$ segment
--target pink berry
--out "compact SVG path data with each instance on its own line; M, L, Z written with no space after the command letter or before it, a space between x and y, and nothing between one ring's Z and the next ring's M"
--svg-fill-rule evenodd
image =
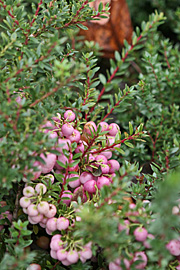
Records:
M70 110L67 110L64 114L64 119L71 122L75 120L76 116L74 112Z
M147 258L146 254L142 251L138 252L136 252L134 258L133 257L133 262L138 261L136 260L140 260L143 262L140 262L137 266L136 264L135 269L144 269L146 267L147 263Z
M108 123L104 122L100 122L97 127L100 126L101 126L101 132L106 131L110 130L109 129L109 127Z
M45 194L47 190L46 186L44 184L40 183L38 183L35 188L36 191L39 195L42 191L42 194Z
M120 166L119 162L116 160L115 160L111 159L113 160L109 160L107 164L109 165L110 169L109 168L109 173L114 173L114 172L119 170Z
M60 261L65 260L67 257L68 252L66 250L62 249L61 249L57 251L57 259Z
M20 205L22 208L26 208L31 204L31 200L27 197L22 197L20 200Z
M108 160L109 159L112 157L112 152L110 151L104 151L100 153L105 156Z
M102 174L108 174L109 172L109 166L106 164L102 164L101 167Z
M59 138L58 141L58 147L56 147L56 150L62 153L63 153L63 149L67 149L65 150L69 151L69 146L71 145L71 141L68 139L63 139Z
M130 224L129 220L124 220L123 223L125 224L121 224L121 222L118 226L118 231L120 232L124 230L125 230L127 235L129 234L129 224Z
M115 140L115 137L109 136L107 136L107 145L110 146L113 144L114 144Z
M111 123L109 126L109 135L114 136L117 134L120 129L119 126L115 123Z
M60 154L59 156L58 154L58 160L64 164L64 165L68 164L69 160L68 159L64 154ZM55 167L60 170L65 169L61 166L60 166L56 161Z
M110 262L109 265L109 270L122 270L122 269L119 264L118 264L114 262Z
M87 182L88 181L93 179L93 175L89 172L82 172L79 178L80 182L83 184Z
M142 242L146 240L148 233L146 229L142 227L137 227L134 231L134 235L136 240Z
M174 239L170 241L169 242L166 246L166 247L173 256L179 256L180 254L180 241L176 239Z
M95 189L96 183L96 181L94 180L90 180L86 182L85 182L84 186L84 190L89 192L90 193L96 193L96 187Z
M61 200L63 198L67 198L65 199L63 199L62 202L66 204L68 206L69 206L72 198L72 192L68 190L67 190L65 191L64 191L61 197ZM67 199L68 197L70 199Z
M76 153L84 153L84 144L82 142L76 147L75 152Z
M80 132L78 130L74 129L73 133L69 136L68 135L68 139L72 142L74 142L79 143L79 142L81 138Z
M67 259L71 264L72 262L72 264L77 262L79 258L78 252L74 250L70 250L67 254Z
M37 206L37 208L39 212L40 213L46 215L48 213L49 209L49 203L45 201L41 201Z
M61 217L57 219L57 229L60 230L66 230L69 226L69 220L68 219L64 217Z
M156 238L155 237L155 236L151 234L149 234L148 233L147 238L143 243L144 246L149 249L150 247L151 249L151 246L148 240Z
M24 196L30 198L28 197L32 197L35 193L35 191L33 187L29 186L25 187L23 190L23 194Z
M47 218L51 218L55 216L57 211L56 206L52 204L49 204L49 210L47 214L46 215Z
M43 163L41 163L41 170L43 174L49 173L53 168L56 162L56 155L52 153L47 153L46 156L42 153L41 152L40 157L44 160L45 164Z
M77 174L70 174L68 177L68 184L71 188L75 188L79 187L81 183L80 184L79 175ZM73 178L76 177L77 179L72 181L71 179Z
M108 178L103 176L99 177L98 176L97 185L98 189L100 189L105 185L109 186L110 184L110 182Z
M95 158L96 161L101 164L107 164L107 162L108 162L106 157L105 156L100 154L101 155L97 155Z
M64 137L65 136L66 137L71 136L74 130L73 126L71 125L72 124L66 123L62 125L61 131Z
M32 216L28 216L28 219L31 224L37 224L38 222L32 220Z
M91 130L93 134L95 131L96 133L97 129L96 124L92 121L88 122L84 125L84 132L90 135L91 135Z

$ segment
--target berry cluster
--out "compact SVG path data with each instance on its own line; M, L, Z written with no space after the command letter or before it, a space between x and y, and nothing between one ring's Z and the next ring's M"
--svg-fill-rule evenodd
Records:
M46 230L47 234L54 235L51 240L50 246L51 250L51 257L60 261L65 265L69 265L75 263L80 259L83 263L92 257L91 243L84 246L79 243L77 247L72 238L70 243L67 242L69 232L75 227L75 221L80 221L79 216L63 215L61 211L62 203L68 206L80 196L82 202L87 202L87 197L91 198L96 193L105 185L111 185L115 172L119 170L120 166L119 162L111 158L115 147L121 147L118 143L118 138L119 128L117 124L113 123L109 125L105 122L101 122L97 125L91 121L86 123L82 130L79 124L79 119L76 119L75 113L71 110L66 110L62 117L59 113L52 118L53 122L48 121L42 127L42 131L47 134L49 139L57 139L53 149L60 153L57 155L46 151L39 155L43 162L37 161L34 163L35 171L30 171L33 175L32 182L26 184L23 190L23 196L20 200L20 204L24 212L28 215L28 219L31 224L38 224ZM57 178L58 176L60 194L58 194L59 199L52 199L50 188L58 185ZM26 182L26 175L24 175L24 181ZM56 234L58 230L62 234ZM55 187L55 192L58 190Z
M60 261L61 261L62 264L67 266L72 264L77 263L77 262L79 259L84 263L89 259L92 257L91 244L92 243L89 243L82 247L81 248L78 252L76 248L71 249L73 248L68 249L67 241L63 241L62 239L63 237L61 236L63 235L57 234L52 237L50 245L51 250L50 253L51 257Z

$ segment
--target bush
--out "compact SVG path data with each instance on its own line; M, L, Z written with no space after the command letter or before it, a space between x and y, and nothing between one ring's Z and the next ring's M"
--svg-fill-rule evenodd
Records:
M1 27L1 70L0 83L1 87L0 122L1 191L0 228L1 250L0 265L1 269L52 269L178 269L179 265L180 245L178 229L179 223L179 206L178 202L179 184L179 133L178 119L179 115L178 87L179 83L178 63L179 56L177 47L170 44L169 40L165 40L160 43L157 28L165 19L162 13L154 12L147 23L143 22L141 31L137 27L130 46L125 40L125 46L121 53L115 51L115 60L110 60L110 67L106 76L100 73L97 61L97 46L87 42L79 43L77 34L79 28L85 28L83 22L107 16L109 8L100 4L97 12L91 9L86 1L37 1L31 5L27 1L15 0L0 1ZM144 58L139 82L135 85L126 85L124 89L119 88L121 78L125 80L131 63L136 60L137 55L144 53ZM140 166L143 162L151 161L152 174L145 174Z

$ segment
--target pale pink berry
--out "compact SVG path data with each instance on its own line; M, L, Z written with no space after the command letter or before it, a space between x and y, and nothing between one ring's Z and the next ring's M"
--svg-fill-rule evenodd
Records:
M72 262L72 264L77 262L79 258L78 252L74 250L70 250L67 255L67 259L71 264Z
M41 201L37 206L37 208L39 212L40 213L46 215L48 213L49 209L49 203L45 201Z
M51 239L51 241L56 240L54 239L59 239L60 240L62 236L61 234L55 234Z
M29 216L37 216L39 213L37 209L37 206L34 204L30 204L27 209L27 212Z
M96 187L95 189L96 183L96 181L94 180L90 180L84 183L84 190L90 193L95 193L96 191Z
M114 136L117 134L120 129L119 126L115 123L111 123L109 126L109 135Z
M61 131L64 137L65 136L66 137L71 136L74 131L74 129L72 125L68 123L66 123L62 125Z
M26 270L41 270L41 266L38 264L30 264L27 268Z
M146 267L147 263L147 257L145 253L146 252L141 251L140 252L136 252L134 258L133 257L133 262L138 261L136 260L140 260L143 262L140 262L137 266L136 264L135 269L144 269Z
M57 259L60 261L65 260L67 257L68 252L66 250L62 249L61 249L57 251Z
M42 228L46 228L46 224L45 224L41 222L39 224Z
M66 230L69 226L69 220L68 219L64 217L61 217L57 219L57 229L60 230Z
M167 243L166 247L169 251L171 255L175 256L179 256L180 254L180 241L176 239L172 239L174 240L170 240L168 244Z
M45 229L47 234L50 235L52 235L53 231L51 231L46 227Z
M33 187L29 186L25 187L23 190L23 194L24 196L30 198L28 197L32 197L35 193L35 191Z
M56 251L62 249L63 247L63 241L62 240L57 238L58 239L52 239L50 245L50 247L51 249Z
M53 185L55 178L53 177L55 176L51 174L47 174L47 176L46 174L44 179L48 185L49 181L50 180Z
M57 218L53 218L55 217L48 219L47 223L46 224L46 228L51 231L53 232L57 230Z
M34 180L38 179L42 172L42 168L39 161L35 161L33 164L34 170L32 172L33 176L32 180Z
M62 260L61 263L66 266L68 266L72 264L73 263L69 262L66 258L65 260Z
M76 116L74 112L70 110L67 110L64 114L64 119L71 122L75 120Z
M87 260L91 258L92 256L92 250L88 247L84 247L82 251L80 251L80 255L85 259Z
M101 189L104 185L109 186L110 184L110 182L108 178L104 176L100 176L102 177L98 177L97 184L98 189Z
M47 214L46 215L47 218L51 218L55 216L57 211L56 206L52 204L49 204L49 210Z
M35 224L39 223L37 222L32 220L32 216L28 216L28 219L30 223L34 225Z
M100 126L101 126L101 132L106 131L110 130L109 129L109 127L108 123L104 122L100 122L97 127Z
M34 222L38 223L42 221L43 217L43 215L39 213L37 216L31 216L31 220Z
M147 230L143 227L137 227L134 231L134 233L133 233L135 237L136 240L142 242L146 240L148 234Z
M26 208L31 204L31 200L27 197L22 197L20 200L20 205L22 208Z
M107 164L108 164L110 169L109 168L109 173L114 173L114 172L119 170L120 166L119 162L116 160L110 159L112 160L109 160Z
M80 182L83 184L87 182L88 181L93 179L93 175L89 172L82 172L79 178Z
M42 183L38 183L35 188L36 191L39 195L40 193L45 194L47 190L46 186Z
M54 259L58 259L57 256L57 251L52 249L50 251L50 256Z

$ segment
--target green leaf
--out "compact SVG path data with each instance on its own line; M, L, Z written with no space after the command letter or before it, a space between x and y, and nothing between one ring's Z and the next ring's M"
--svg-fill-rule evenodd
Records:
M84 30L88 30L88 27L85 26L79 23L78 22L77 26L82 29Z
M133 133L133 127L130 121L129 124L129 134L132 135Z

